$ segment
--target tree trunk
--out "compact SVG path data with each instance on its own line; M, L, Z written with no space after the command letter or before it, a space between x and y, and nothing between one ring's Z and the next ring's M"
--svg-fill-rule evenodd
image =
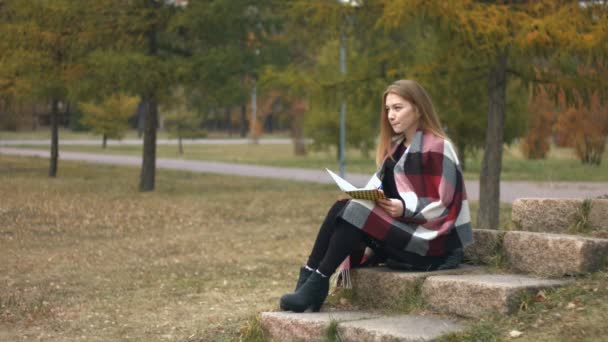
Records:
M158 123L158 109L156 87L149 87L142 98L144 102L144 130L142 166L140 177L140 191L153 191L155 186L156 145L156 138ZM157 56L158 52L157 37L156 29L154 27L147 32L148 50L148 56ZM153 8L158 5L152 0L149 5Z
M499 225L500 183L501 166L502 160L506 99L506 88L507 82L506 75L507 53L506 49L500 52L496 65L490 69L488 83L488 124L486 134L486 140L480 176L480 192L477 228L493 229L497 229Z
M105 149L106 149L107 145L107 135L104 133L102 136L102 148Z
M71 110L71 103L66 101L65 106L64 116L65 120L64 124L64 128L69 129L72 125L73 117L72 119Z
M57 173L58 163L58 122L59 100L53 98L51 106L51 113L50 117L51 125L51 149L50 156L49 177L56 177Z
M183 155L183 151L182 136L180 135L178 135L178 146L179 154L182 155Z
M224 110L224 115L225 121L226 119L228 133L231 138L232 136L233 130L231 116L231 107L225 107Z
M303 134L303 114L297 112L294 116L292 126L292 132L294 143L294 154L297 156L302 156L306 155L306 148L304 139Z
M466 145L463 143L457 143L457 153L460 157L460 165L462 172L465 172L466 170L466 153L467 153L466 149Z
M140 178L140 191L153 191L155 186L155 172L156 150L156 133L158 117L157 104L155 96L150 96L144 100L145 102L145 116L143 156L141 173Z
M246 104L242 104L241 107L240 122L241 120L240 127L240 135L241 139L246 137L249 130L249 128L247 124L247 118L246 113L247 109L246 108Z
M137 126L138 138L142 138L144 129L145 129L145 110L146 112L145 103L141 100L137 108Z

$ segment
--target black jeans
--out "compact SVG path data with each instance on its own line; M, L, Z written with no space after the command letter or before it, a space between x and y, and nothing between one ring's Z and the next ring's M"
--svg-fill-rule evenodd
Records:
M310 268L317 269L323 274L328 276L333 274L343 260L353 252L361 247L364 240L364 233L356 227L338 217L343 208L348 203L347 199L342 201L337 201L330 209L319 231L307 263Z
M401 250L394 249L384 243L373 238L358 228L343 220L338 216L349 201L344 199L335 203L329 210L319 231L307 263L310 268L317 269L323 274L328 276L334 273L344 259L355 251L360 251L366 246L371 248L374 252L374 263L385 262L389 267L401 269L421 271L430 271L440 269L456 268L462 260L462 249L449 252L444 256L424 256ZM353 260L353 267L357 267L357 261Z

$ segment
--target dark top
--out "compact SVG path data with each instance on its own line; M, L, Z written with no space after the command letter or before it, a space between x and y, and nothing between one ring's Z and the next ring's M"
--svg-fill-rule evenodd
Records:
M386 159L383 165L383 171L382 188L385 194L388 198L401 199L398 192L394 178L394 168L396 164L399 160L407 148L401 143L400 143L398 147L392 156L393 160L389 158Z

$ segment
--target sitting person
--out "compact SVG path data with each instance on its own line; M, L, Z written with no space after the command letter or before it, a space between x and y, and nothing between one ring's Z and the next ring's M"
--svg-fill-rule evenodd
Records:
M462 261L463 247L473 242L469 210L462 172L454 149L443 130L428 93L413 80L399 80L387 87L384 93L380 121L380 134L376 158L379 168L368 184L382 190L387 198L373 201L351 199L338 201L332 206L320 228L306 265L301 268L295 292L281 296L280 309L299 312L309 309L319 311L329 293L329 277L341 266L340 280L341 286L349 287L348 268L370 262L369 253L363 253L362 245L374 251L374 260L386 262L389 267L423 271L454 268Z

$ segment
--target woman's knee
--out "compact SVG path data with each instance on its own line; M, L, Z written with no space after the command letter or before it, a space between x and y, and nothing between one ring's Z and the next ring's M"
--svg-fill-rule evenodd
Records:
M327 216L336 217L348 203L350 201L347 199L343 199L345 200L339 200L334 203L330 209Z

